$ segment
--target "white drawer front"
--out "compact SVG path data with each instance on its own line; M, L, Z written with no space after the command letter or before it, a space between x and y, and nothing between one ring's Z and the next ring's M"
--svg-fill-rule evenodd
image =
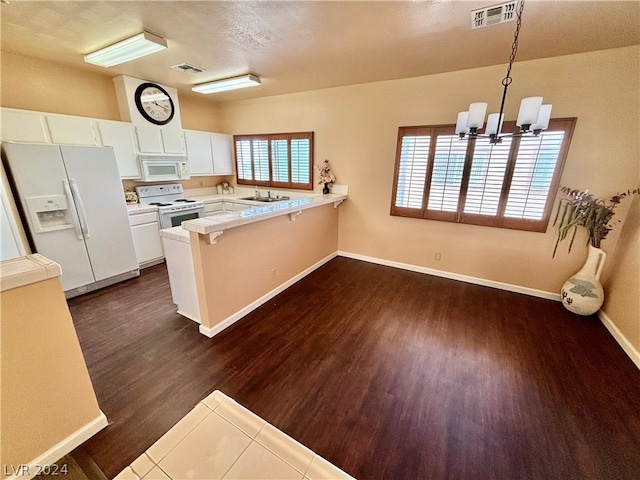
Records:
M129 219L130 225L133 226L145 224L149 223L158 222L158 217L156 212L146 212L148 213L136 214L130 214Z

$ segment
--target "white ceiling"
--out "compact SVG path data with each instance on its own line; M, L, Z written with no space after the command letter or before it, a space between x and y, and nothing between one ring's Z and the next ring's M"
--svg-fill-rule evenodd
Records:
M1 0L1 50L47 60L113 77L123 74L176 87L183 94L191 94L190 85L251 72L262 77L262 86L200 97L207 100L225 101L266 96L376 81L418 76L490 65L508 63L515 22L474 30L470 28L470 10L496 4L498 1L292 1L45 1ZM640 1L554 1L526 0L517 61L640 44ZM141 59L107 69L86 64L82 55L137 33L144 29L167 39L168 49ZM183 62L205 69L204 73L192 75L169 68Z

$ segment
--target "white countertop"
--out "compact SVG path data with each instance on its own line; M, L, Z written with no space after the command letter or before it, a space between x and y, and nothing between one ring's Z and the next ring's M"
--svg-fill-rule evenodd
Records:
M347 195L341 194L313 194L306 197L272 203L267 203L263 205L239 211L220 214L213 216L186 221L182 224L184 229L202 234L209 234L279 216L289 214L296 214L304 210L333 203L336 207L341 203L348 198Z
M3 261L0 264L0 268L1 282L0 280L1 291L5 291L45 280L52 278L59 277L62 273L61 268L59 264L39 254L26 255L26 256Z

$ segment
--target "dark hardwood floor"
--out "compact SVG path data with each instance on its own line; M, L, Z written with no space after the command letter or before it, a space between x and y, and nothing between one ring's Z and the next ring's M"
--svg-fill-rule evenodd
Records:
M578 317L564 310L560 303L338 257L325 265L211 340L198 333L196 324L174 313L164 264L144 270L139 278L68 301L100 405L111 424L81 447L111 478L141 454L209 392L220 390L358 479L635 479L640 477L640 372L596 317Z

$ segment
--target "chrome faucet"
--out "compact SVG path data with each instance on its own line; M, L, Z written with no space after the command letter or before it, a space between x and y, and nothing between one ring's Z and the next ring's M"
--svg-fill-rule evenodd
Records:
M256 198L260 198L260 193L257 186L255 186L255 192L254 197Z
M268 197L266 197L270 199L271 198L270 193L270 191L267 191Z

